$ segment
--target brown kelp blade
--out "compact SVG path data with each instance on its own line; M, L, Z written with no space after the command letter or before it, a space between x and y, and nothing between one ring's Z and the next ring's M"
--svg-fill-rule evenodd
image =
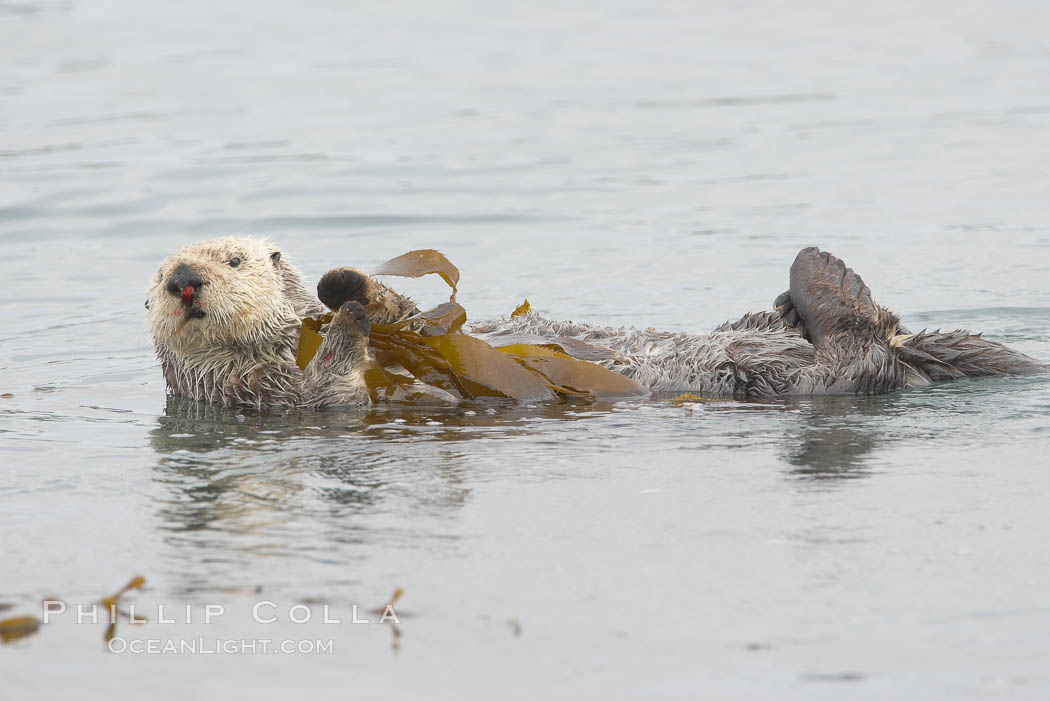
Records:
M303 371L315 355L324 339L320 332L323 325L331 322L332 315L325 315L317 318L308 317L303 320L301 328L300 337L297 353L296 364Z
M555 395L545 378L530 371L506 354L501 353L482 340L464 334L455 333L425 338L427 345L439 352L472 397L499 396L526 401L553 399Z
M36 633L40 625L40 620L34 617L26 616L0 620L0 642L7 643Z
M133 589L138 589L142 587L146 584L145 578L141 575L132 578L128 583L113 595L101 598L101 603L108 608L114 607L125 593Z
M491 397L506 397L529 401L554 398L555 394L580 398L646 396L649 391L629 378L592 363L576 359L549 347L527 344L518 344L497 349L480 339L459 333L420 337L402 331L394 338L383 338L378 341L386 349L397 349L397 361L422 381L439 384L443 389L464 398ZM436 355L418 348L418 340L422 340Z
M424 249L411 251L384 262L371 275L392 275L406 277L419 277L429 274L439 274L452 289L452 299L454 300L460 275L459 270L439 251L431 249Z
M410 376L391 371L374 363L365 372L365 381L373 401L423 402L436 400L441 401L447 400L448 396L435 386L423 383Z
M413 401L427 397L479 398L484 397L510 398L523 401L549 400L559 396L585 399L647 395L647 390L628 378L590 361L616 360L619 356L612 350L570 338L549 338L527 335L498 335L486 340L460 332L467 319L466 310L454 301L460 271L436 250L412 251L384 263L372 274L417 277L436 272L453 288L452 301L392 324L372 325L368 342L376 362L364 373L373 400ZM331 321L331 315L303 320L296 364L304 370L323 342L322 327ZM527 300L514 311L515 316L532 313Z
M531 305L528 299L526 298L521 305L515 308L511 314L511 318L515 318L528 315L532 313Z
M433 336L446 334L459 331L465 323L467 318L465 309L456 302L447 302L413 317L408 321L413 322L420 321L424 322L420 331L421 336Z
M609 370L599 365L573 358L546 348L522 345L504 347L498 350L517 356L524 366L541 374L554 386L560 389L570 390L574 394L583 394L598 398L645 396L650 394L649 390L627 377Z
M395 368L404 368L417 380L445 391L459 398L471 396L457 375L439 353L427 345L424 338L411 330L397 328L393 325L386 327L373 327L368 340L377 366L389 371ZM374 381L375 376L366 374L366 382ZM369 383L369 388L374 394L378 388Z

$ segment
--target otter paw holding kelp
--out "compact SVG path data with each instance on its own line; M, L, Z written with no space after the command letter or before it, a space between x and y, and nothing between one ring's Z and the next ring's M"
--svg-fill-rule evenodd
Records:
M364 306L357 300L344 301L334 313L324 332L323 340L315 355L303 370L303 405L309 407L366 405L371 402L364 374L372 361L368 345L368 335L371 323Z
M363 375L370 362L368 339L370 322L386 322L400 310L405 316L415 312L412 302L359 274L363 282L350 274L327 298L338 301L317 354L303 370L295 363L304 318L322 316L326 310L303 287L300 275L271 243L259 239L228 237L184 247L164 261L151 282L146 303L156 351L170 393L212 403L230 405L323 407L333 405L367 405L370 399ZM379 318L371 318L367 311L375 306Z
M389 324L416 314L420 311L412 300L395 292L388 287L354 268L346 267L331 270L324 274L317 285L318 298L331 309L338 309L345 301L354 300L366 307L369 317L374 324Z

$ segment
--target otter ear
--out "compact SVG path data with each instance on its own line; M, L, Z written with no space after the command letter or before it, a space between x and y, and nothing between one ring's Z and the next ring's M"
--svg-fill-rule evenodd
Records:
M269 256L272 262L275 267L279 266L280 261L281 257L281 253L279 251L275 251Z

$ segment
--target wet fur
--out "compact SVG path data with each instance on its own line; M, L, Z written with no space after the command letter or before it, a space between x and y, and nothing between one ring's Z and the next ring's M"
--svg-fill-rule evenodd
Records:
M791 269L789 291L776 298L776 311L746 315L736 322L727 322L709 334L674 333L550 321L535 314L473 325L472 330L499 344L499 336L530 335L551 339L568 338L598 345L610 351L598 362L656 391L692 391L706 396L762 399L788 395L842 394L874 394L963 377L1047 372L1046 364L968 331L907 333L894 313L876 305L862 279L837 258L814 247L801 250Z
M170 393L222 405L327 407L333 405L367 405L370 401L363 375L371 361L367 344L368 316L359 303L348 301L335 312L316 356L303 372L295 363L302 318L327 311L304 289L299 272L268 241L248 238L225 238L184 247L164 261L149 285L147 307L156 351ZM179 264L189 265L202 280L196 305L205 315L201 318L188 318L182 302L165 289L172 273ZM377 310L384 319L389 310L377 304ZM381 298L386 288L375 284L374 289ZM242 261L236 268L229 266L234 256Z

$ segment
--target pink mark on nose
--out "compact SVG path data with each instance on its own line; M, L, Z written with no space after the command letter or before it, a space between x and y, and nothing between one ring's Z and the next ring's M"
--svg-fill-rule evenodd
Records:
M195 292L195 287L192 285L188 285L181 290L181 297L184 303L190 303Z

